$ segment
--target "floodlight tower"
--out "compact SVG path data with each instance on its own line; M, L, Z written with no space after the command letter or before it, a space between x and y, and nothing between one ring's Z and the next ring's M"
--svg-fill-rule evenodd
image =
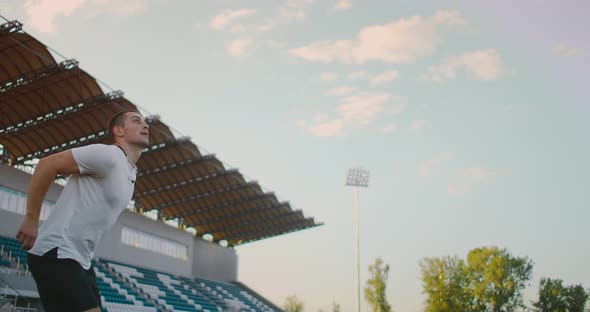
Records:
M349 170L347 178L346 185L354 187L354 204L355 226L355 254L356 276L356 283L357 305L357 312L360 312L360 271L359 248L359 187L368 187L370 171L360 168L353 168Z

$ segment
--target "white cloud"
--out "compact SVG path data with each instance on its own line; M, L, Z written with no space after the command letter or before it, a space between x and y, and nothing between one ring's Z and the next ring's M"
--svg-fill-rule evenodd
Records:
M391 95L387 93L363 93L365 94L353 95L345 98L344 100L345 104L339 106L337 110L342 118L347 121L356 122L360 124L369 124L374 122L379 114L383 109L381 104L389 99Z
M55 23L55 19L59 16L69 16L87 1L85 0L43 0L37 1L29 0L24 3L24 10L29 17L31 26L41 32L46 33L55 33L57 30L57 26Z
M256 13L256 10L250 9L240 9L238 10L227 10L217 15L210 19L209 23L209 27L216 30L221 30L223 29L237 19L245 17L250 16Z
M443 153L438 155L431 159L424 161L420 164L419 169L417 173L421 176L430 176L433 172L433 167L438 165L450 159L450 155L446 153Z
M338 74L331 72L323 72L320 76L321 79L325 81L334 81L338 79Z
M145 7L144 1L138 0L92 0L95 5L92 9L92 15L95 16L102 14L111 14L123 16L130 16L142 11Z
M227 44L226 49L228 53L232 56L239 57L244 57L252 54L255 50L254 40L244 37L242 38L238 38L233 40Z
M387 83L399 78L400 74L399 71L395 70L390 70L392 71L385 72L374 77L369 80L371 81L369 81L371 85L375 85Z
M28 17L30 26L43 33L55 34L59 28L55 21L60 17L65 17L70 16L85 7L87 16L92 17L98 16L104 14L123 16L129 16L135 14L146 8L145 2L138 0L122 1L124 0L27 0L23 6L25 12Z
M470 167L464 168L459 171L461 175L477 181L483 180L495 177L497 174L497 172L489 169L484 168L480 166L474 166Z
M347 0L339 0L338 2L333 5L332 10L336 10L341 11L348 10L352 8L352 4L351 1Z
M368 76L367 72L363 71L355 71L357 72L352 72L348 74L348 79L352 80L363 79L368 77Z
M553 54L559 56L564 56L566 57L573 56L577 55L580 51L578 49L562 44L558 45L556 45L552 50Z
M273 25L269 24L264 24L256 26L256 30L260 32L264 32L269 31L273 29Z
M349 131L354 128L366 126L374 124L382 117L381 114L384 110L384 103L391 98L391 94L387 93L360 93L348 96L342 99L342 103L337 107L333 115L329 116L322 114L315 114L310 123L299 123L300 126L304 125L307 131L315 136L323 138L343 136Z
M392 114L398 114L402 112L405 108L405 105L403 104L397 104L392 106L391 106L389 110Z
M344 121L341 119L334 119L334 120L318 124L312 126L308 129L310 133L321 138L324 138L338 136L342 136L344 133Z
M398 129L398 127L395 123L391 123L379 128L379 132L386 134L392 133Z
M330 96L343 96L352 94L356 89L356 88L349 86L342 86L338 87L335 87L325 91L323 95Z
M448 183L447 188L447 192L451 194L459 194L464 193L472 189L485 180L489 180L496 177L498 174L498 172L490 169L485 168L481 166L471 166L458 170L457 176L453 181Z
M458 11L439 11L434 16L427 18L416 16L406 19L402 19L388 24L369 26L361 29L355 39L345 40L334 40L313 42L309 45L288 50L290 54L311 62L321 62L328 63L332 62L355 63L359 64L371 61L380 61L390 63L408 63L434 52L440 40L439 29L446 25L457 26L466 24Z
M456 78L458 70L464 69L471 78L479 80L493 80L498 79L505 75L509 72L498 52L494 49L487 49L468 52L448 58L444 63L438 66L433 66L428 69L427 73L422 76L422 78L437 81L441 81Z
M282 21L300 21L305 19L308 11L312 5L317 1L313 0L288 0L286 4L282 6L279 10L279 16Z
M419 130L424 128L426 124L427 123L423 120L416 120L414 121L413 121L410 127L413 130Z

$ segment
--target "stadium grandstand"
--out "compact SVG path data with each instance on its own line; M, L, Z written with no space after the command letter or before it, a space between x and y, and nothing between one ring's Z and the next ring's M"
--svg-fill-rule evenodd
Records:
M213 154L207 154L187 137L180 135L156 115L150 115L143 109L124 97L123 91L103 90L109 88L79 67L77 61L63 57L24 31L20 22L4 20L0 26L0 311L43 311L34 281L28 271L26 254L14 236L26 210L27 188L36 163L40 158L74 147L106 141L106 125L109 117L122 110L136 109L143 113L150 126L150 146L144 149L138 164L138 175L133 199L111 230L105 234L96 249L93 261L105 311L282 311L279 307L238 281L238 258L235 247L267 238L307 229L321 225L264 189L257 182L247 179L236 169L229 168ZM59 177L49 189L42 206L41 221L47 219L68 177Z

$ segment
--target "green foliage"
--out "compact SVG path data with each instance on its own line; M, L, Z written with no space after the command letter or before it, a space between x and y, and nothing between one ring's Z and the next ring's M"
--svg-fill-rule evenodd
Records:
M425 258L420 262L423 286L423 292L427 295L425 311L430 312L509 312L524 308L522 297L522 290L526 287L525 283L531 278L532 270L532 262L527 258L514 257L507 250L494 247L485 247L471 250L468 254L467 261L454 257L432 258Z
M562 280L558 279L543 278L540 283L539 290L539 301L533 303L536 312L583 312L585 306L590 294L580 285L564 286Z
M465 264L460 258L447 256L443 258L425 258L420 263L422 275L423 287L423 292L427 295L425 312L460 312L469 310L469 300L466 292L469 282L467 278Z
M386 296L386 287L389 269L389 265L384 265L381 258L377 258L374 264L369 266L370 277L367 281L364 291L365 298L368 302L374 312L391 312L391 307L388 302Z
M298 299L295 295L291 295L286 298L284 305L284 310L287 312L302 312L304 307L304 303Z
M334 302L333 303L332 308L332 312L341 312L341 308L340 305Z
M531 278L533 265L531 260L524 258L514 257L505 249L500 249L496 247L477 248L469 252L467 259L467 276L470 282L468 289L468 295L473 300L471 310L485 312L506 312L515 311L519 308L524 308L522 297L522 290L524 290L527 281Z

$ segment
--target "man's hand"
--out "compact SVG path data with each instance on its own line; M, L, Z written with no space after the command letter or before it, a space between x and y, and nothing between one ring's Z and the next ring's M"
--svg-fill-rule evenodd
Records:
M37 237L38 229L38 220L27 216L26 215L16 235L16 239L21 243L24 250L29 250L32 248L35 241Z

